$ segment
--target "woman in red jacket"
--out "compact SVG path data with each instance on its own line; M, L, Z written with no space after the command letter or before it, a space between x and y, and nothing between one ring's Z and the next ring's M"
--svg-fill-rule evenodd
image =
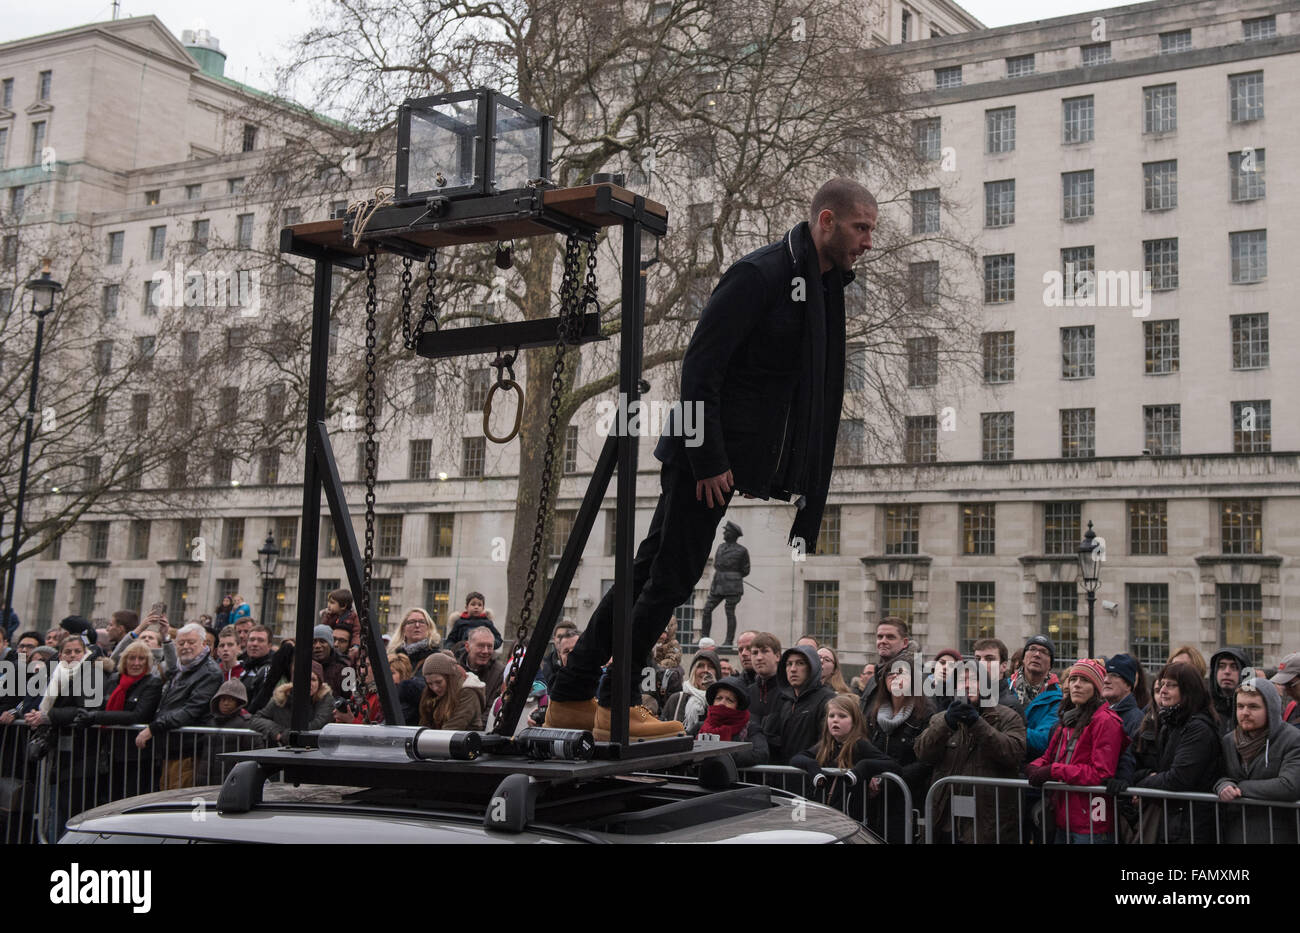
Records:
M1067 672L1059 722L1052 734L1045 754L1026 766L1026 776L1031 786L1040 786L1049 781L1081 786L1101 785L1114 776L1120 755L1129 741L1120 718L1109 707L1100 694L1106 671L1101 663L1091 658L1077 661ZM1059 791L1051 794L1055 812L1055 843L1114 843L1113 799L1099 794Z

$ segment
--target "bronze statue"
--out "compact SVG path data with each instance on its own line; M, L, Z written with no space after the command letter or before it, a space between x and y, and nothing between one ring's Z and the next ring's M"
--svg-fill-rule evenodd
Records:
M736 625L735 607L743 595L744 579L750 572L750 562L747 549L736 541L742 534L742 528L728 520L723 529L724 541L718 546L714 559L714 574L703 610L701 637L710 637L712 614L719 602L725 601L725 610L727 621L727 635L723 644L730 646L734 644Z

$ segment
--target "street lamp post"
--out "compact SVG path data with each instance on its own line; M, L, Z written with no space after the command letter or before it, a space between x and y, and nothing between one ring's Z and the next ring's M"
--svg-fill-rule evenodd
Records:
M19 552L22 541L22 521L37 403L39 371L42 349L45 317L53 311L55 296L64 286L51 278L51 260L45 257L42 262L41 276L28 282L24 285L32 295L31 313L36 316L37 324L28 410L26 415L25 434L12 535L12 540L4 598L3 612L0 616L0 624L7 625L11 616L13 595L15 587Z
M1104 557L1104 540L1097 537L1093 530L1093 523L1089 520L1086 533L1077 553L1080 570L1079 582L1083 586L1088 602L1088 658L1095 657L1095 607L1096 593L1100 586L1100 564Z
M265 543L257 552L258 556L258 566L261 574L263 591L261 621L264 625L268 623L269 594L271 583L276 573L280 551L275 542L273 533L269 529Z

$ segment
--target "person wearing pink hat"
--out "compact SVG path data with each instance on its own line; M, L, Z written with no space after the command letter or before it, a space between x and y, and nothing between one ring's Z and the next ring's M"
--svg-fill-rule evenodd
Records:
M1049 781L1081 786L1102 785L1115 775L1120 756L1129 741L1119 716L1111 710L1101 695L1106 674L1104 666L1093 658L1078 661L1067 671L1059 721L1050 738L1046 753L1025 766L1025 773L1030 785L1040 787ZM1098 794L1059 791L1044 796L1044 807L1055 810L1055 843L1113 843L1115 799Z

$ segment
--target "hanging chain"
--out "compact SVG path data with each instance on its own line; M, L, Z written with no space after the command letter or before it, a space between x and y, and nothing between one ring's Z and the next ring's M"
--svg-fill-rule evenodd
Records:
M402 265L402 270L400 278L401 284L401 315L403 334L403 342L407 349L413 349L413 344L411 323L412 271L412 258L403 256Z
M524 593L522 598L514 646L511 654L510 675L502 691L502 714L508 708L529 639L532 616L532 603L536 590L547 516L549 511L555 455L558 415L562 397L566 344L578 337L583 311L589 301L595 301L595 241L588 242L587 280L580 296L580 242L576 234L567 237L560 290L560 315L543 458L542 475L539 490L536 520ZM496 724L496 731L504 730L503 720ZM531 690L531 684L526 684L524 689Z
M370 621L373 617L373 570L375 519L375 488L377 471L376 416L376 252L372 249L368 255L366 271L365 406L365 539L363 561L363 613L357 671L359 682L352 697L354 713L359 710L363 722L370 722L366 679L369 663L368 655ZM409 298L410 261L406 260L404 274L404 299Z

